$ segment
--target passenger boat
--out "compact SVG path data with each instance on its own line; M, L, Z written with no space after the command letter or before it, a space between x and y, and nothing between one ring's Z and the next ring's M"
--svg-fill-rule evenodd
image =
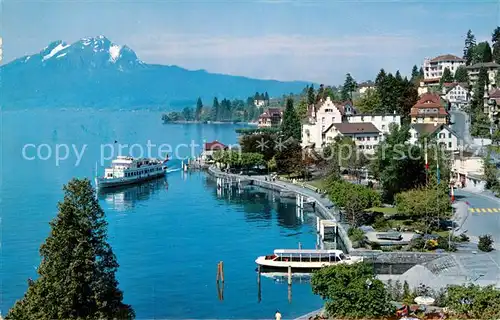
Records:
M138 183L144 181L165 176L167 167L166 164L168 157L164 161L154 158L134 158L127 156L118 156L116 159L112 160L111 167L105 169L104 176L95 178L95 182L98 189L114 187Z
M288 272L288 267L291 267L293 273L310 273L321 268L331 266L338 264L352 264L364 261L362 257L351 257L346 255L340 250L319 250L297 249L276 249L272 255L262 256L258 257L255 262L261 267L261 272L272 272L276 273L281 272Z

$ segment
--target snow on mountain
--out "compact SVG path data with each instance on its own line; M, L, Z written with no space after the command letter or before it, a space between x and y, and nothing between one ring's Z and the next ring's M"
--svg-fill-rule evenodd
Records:
M64 50L64 49L69 47L70 46L62 42L56 46L56 47L51 50L49 54L45 55L42 59L42 61L49 59L58 53L59 51Z
M109 49L109 53L110 55L111 61L116 61L120 55L121 46L113 44Z

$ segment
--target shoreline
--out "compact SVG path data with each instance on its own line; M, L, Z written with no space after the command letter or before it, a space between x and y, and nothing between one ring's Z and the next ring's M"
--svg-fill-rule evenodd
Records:
M224 121L196 121L179 120L175 121L163 121L163 124L223 124L238 125L242 125L257 126L258 124L254 122L244 122Z

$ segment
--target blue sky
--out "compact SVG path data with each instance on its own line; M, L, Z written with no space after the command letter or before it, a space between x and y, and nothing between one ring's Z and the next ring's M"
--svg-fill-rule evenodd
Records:
M238 0L228 1L117 1L27 1L3 0L1 12L0 33L4 38L4 63L25 54L37 53L50 42L59 39L70 42L89 36L105 35L115 43L129 45L144 62L183 66L189 69L203 69L213 72L281 80L305 80L328 84L341 84L348 71L359 81L374 78L381 67L394 73L399 68L403 74L409 74L414 63L420 65L424 58L447 53L462 55L463 41L468 28L472 29L478 40L490 40L491 32L500 22L500 2L475 0L467 1L353 1Z

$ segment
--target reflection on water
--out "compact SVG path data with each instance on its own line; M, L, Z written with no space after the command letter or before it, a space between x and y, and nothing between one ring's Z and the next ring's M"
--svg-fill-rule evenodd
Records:
M100 189L98 196L99 200L103 200L111 206L117 211L125 211L134 207L137 202L147 200L151 198L151 196L159 192L163 192L168 190L168 183L166 177L159 178L137 184L106 189Z
M271 223L273 219L273 212L276 212L276 219L279 226L295 232L289 233L292 235L297 235L304 224L314 224L314 214L307 213L297 214L297 208L294 200L288 199L281 199L278 192L254 186L247 186L240 189L236 187L226 189L222 191L218 190L216 180L208 176L205 180L205 186L214 196L228 205L240 205L243 209L245 213L245 219L250 222L266 222Z

